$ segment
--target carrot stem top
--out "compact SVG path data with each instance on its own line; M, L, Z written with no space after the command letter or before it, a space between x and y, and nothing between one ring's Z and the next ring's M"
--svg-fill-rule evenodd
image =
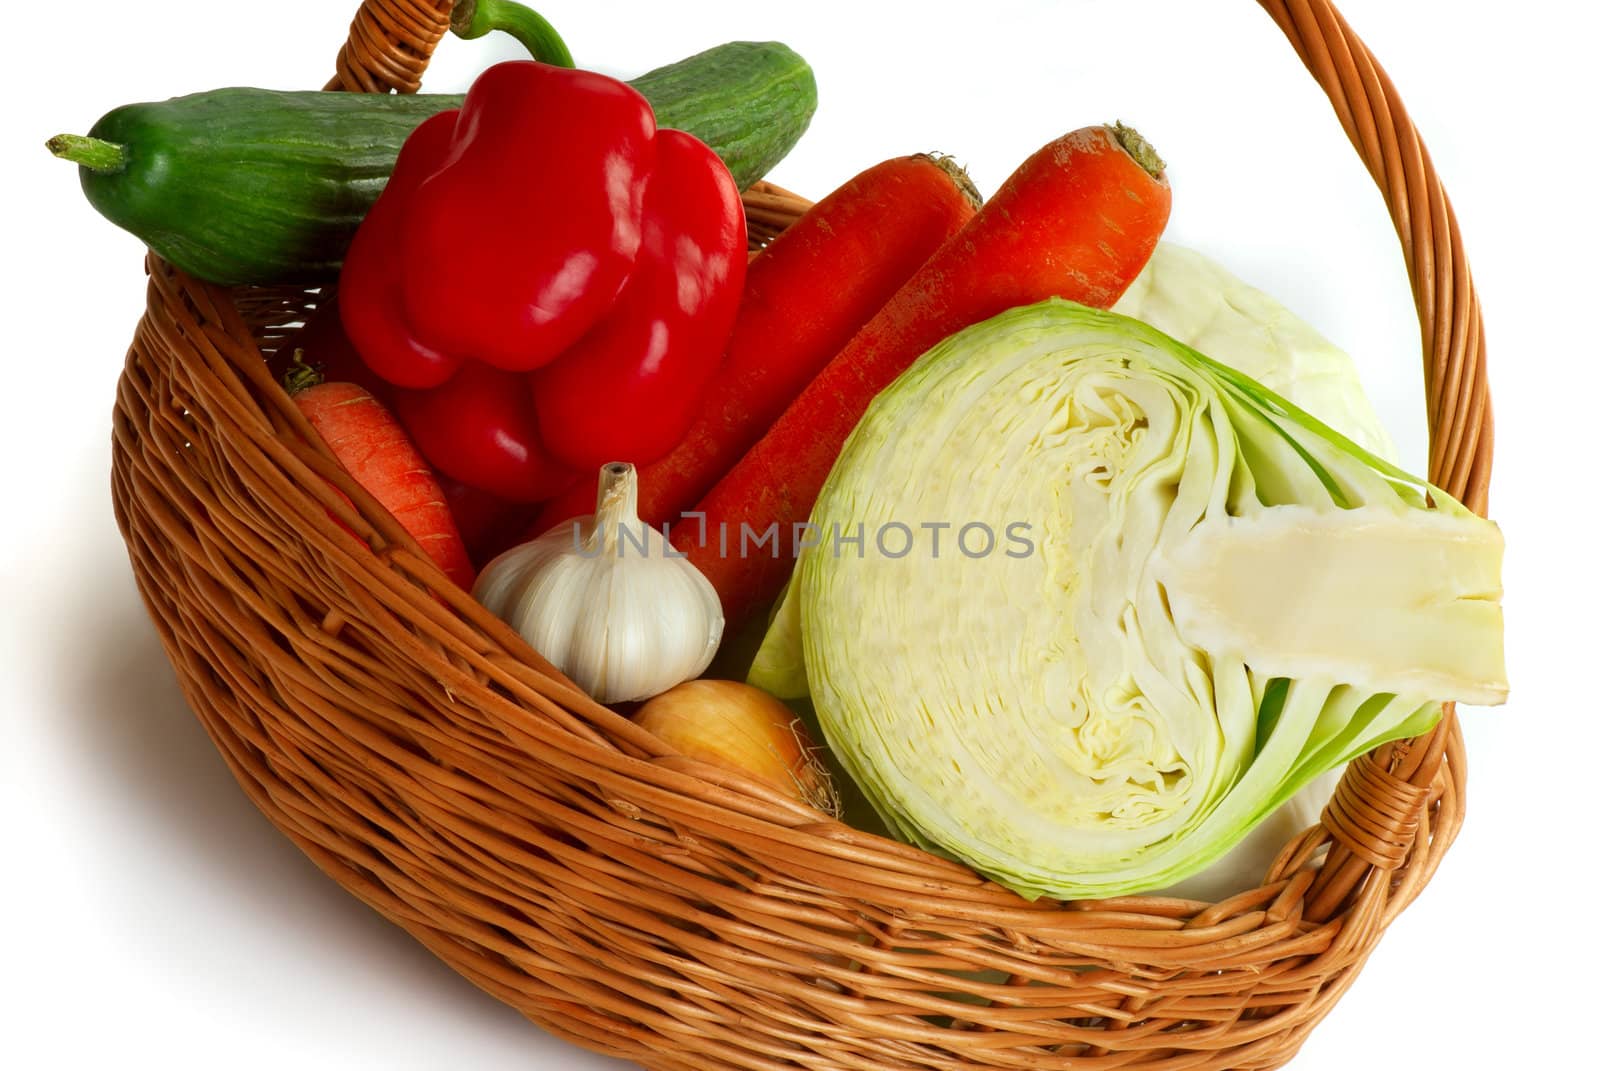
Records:
M1111 127L1118 142L1151 177L1159 179L1164 176L1165 162L1150 143L1132 127L1118 121Z

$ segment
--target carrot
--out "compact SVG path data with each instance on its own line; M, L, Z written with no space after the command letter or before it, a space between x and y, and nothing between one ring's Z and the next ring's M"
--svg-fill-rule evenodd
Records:
M395 418L363 386L345 382L328 382L291 391L294 401L346 471L379 501L453 581L469 590L475 573L443 494L432 473Z
M735 467L699 502L704 524L674 526L673 541L711 581L721 597L730 628L747 612L774 599L793 565L795 524L805 521L842 445L875 396L939 339L1008 309L1056 296L1103 308L1113 305L1149 259L1168 219L1171 196L1160 159L1136 132L1119 124L1084 128L1053 141L1027 159L965 227L945 243L825 367ZM777 544L748 549L774 525ZM747 531L753 536L748 547L740 537Z
M963 170L947 158L921 154L885 160L854 177L814 206L751 262L727 354L694 425L673 452L639 471L639 517L655 527L676 520L742 457L816 374L946 239L971 219L981 199ZM586 484L548 502L534 524L535 534L594 509L594 490Z

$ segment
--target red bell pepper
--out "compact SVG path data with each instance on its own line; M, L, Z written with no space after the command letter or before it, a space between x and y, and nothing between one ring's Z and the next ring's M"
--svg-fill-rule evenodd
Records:
M686 432L731 331L746 263L744 219L737 188L723 163L703 143L679 131L657 131L649 103L626 83L593 73L515 60L489 68L472 86L461 109L434 116L415 130L347 254L340 288L344 327L374 372L400 388L395 408L429 462L462 482L521 502L546 498L607 461L648 462L668 452Z
M587 473L611 460L658 459L684 438L721 359L734 322L747 261L743 210L731 176L704 144L682 131L666 130L656 136L657 165L646 196L642 247L633 272L608 317L555 362L534 373L533 382L539 426L553 455ZM709 172L720 181L705 181Z
M413 193L448 149L452 140L459 109L438 113L418 126L403 145L385 189L368 212L353 239L340 276L340 312L346 335L371 370L395 386L421 388L436 387L455 373L461 359L425 343L412 333L402 295L400 262L403 231Z
M552 459L542 446L526 377L477 362L466 362L448 381L433 390L396 390L393 409L426 459L440 471L464 483L512 502L539 502L566 488L583 476Z

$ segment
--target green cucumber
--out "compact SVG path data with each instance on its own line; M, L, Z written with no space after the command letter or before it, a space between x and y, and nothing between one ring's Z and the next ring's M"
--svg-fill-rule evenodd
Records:
M721 46L729 51L713 62L706 62L715 49L648 72L630 83L652 103L659 126L691 132L712 147L728 166L741 191L763 177L792 150L809 123L818 101L813 73L804 60L780 42L743 42Z
M48 142L52 153L79 164L81 183L90 203L108 219L142 239L153 251L190 274L225 285L280 282L315 283L335 278L351 236L384 185L405 137L424 119L463 102L457 95L383 95L230 88L115 109L96 122L87 138L63 134ZM803 59L781 43L731 42L646 74L631 83L652 103L660 126L682 129L702 139L722 156L741 189L757 181L797 143L816 109L813 73Z
M222 284L325 281L335 276L354 231L384 186L404 138L426 118L459 103L452 98L307 92L289 93L250 88L229 88L114 109L92 126L88 145L51 143L52 152L78 163L84 195L104 217L143 240L151 250L190 274ZM85 156L91 150L106 156L106 145L120 151L121 164L109 167Z

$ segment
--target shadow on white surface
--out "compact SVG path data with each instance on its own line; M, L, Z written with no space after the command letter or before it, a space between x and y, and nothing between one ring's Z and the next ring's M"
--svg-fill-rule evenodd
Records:
M100 884L108 916L119 919L133 952L166 982L280 1035L291 1022L311 1054L331 1057L348 1044L353 1055L374 1056L368 1018L387 1024L402 1066L436 1066L427 1049L458 1053L471 1067L525 1066L530 1056L545 1066L599 1068L631 1066L583 1052L545 1033L456 974L414 940L340 888L265 819L244 794L187 703L122 560L111 559L99 577L84 579L70 617L84 627L50 642L73 647L55 655L56 665L75 667L60 689L73 721L62 732L77 748L117 830L88 846L106 871Z

